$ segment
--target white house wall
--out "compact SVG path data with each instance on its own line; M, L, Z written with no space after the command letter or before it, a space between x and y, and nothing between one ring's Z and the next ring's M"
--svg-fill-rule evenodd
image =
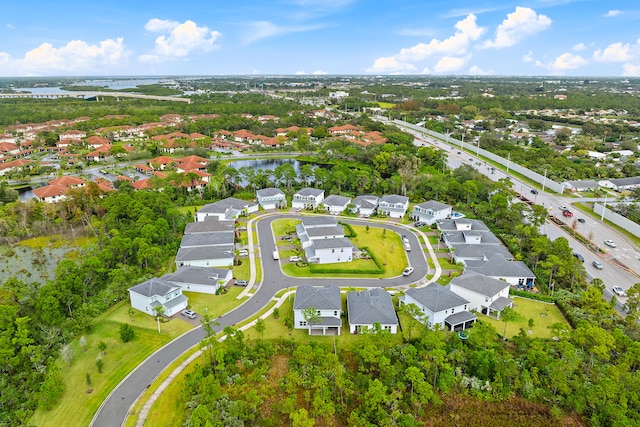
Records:
M317 259L319 264L335 263L340 262L348 262L352 261L352 248L318 249L316 247L315 251Z

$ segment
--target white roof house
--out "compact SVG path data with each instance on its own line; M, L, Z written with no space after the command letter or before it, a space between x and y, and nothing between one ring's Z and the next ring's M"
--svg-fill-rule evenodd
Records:
M342 315L342 304L339 287L333 285L316 287L309 285L303 285L297 288L293 306L294 320L294 327L297 329L308 329L310 336L315 330L318 334L321 330L323 336L330 332L340 335L342 324L341 313ZM308 322L304 315L304 310L314 308L317 316L314 322Z
M402 218L406 213L409 206L409 200L407 197L398 195L384 195L379 201L377 210L378 214L385 215L392 218Z
M374 289L359 291L352 291L347 294L347 313L350 331L352 333L357 333L363 330L372 330L375 323L379 324L382 330L387 331L393 334L397 333L398 323L398 319L389 293L379 287Z
M317 189L313 188L304 188L294 193L292 201L292 208L307 209L312 210L317 208L324 200L324 190Z
M470 328L476 320L476 316L469 312L470 308L470 302L466 299L453 292L447 287L435 283L423 288L409 288L400 299L400 304L415 304L422 313L425 318L417 320L423 320L429 327L433 328L437 324L446 329L452 331L464 330Z
M188 291L201 293L216 294L218 290L232 279L232 270L230 269L183 266L173 273L163 276L162 279L173 284L180 286L184 291Z
M128 289L132 307L147 314L155 316L156 314L155 307L161 307L165 316L170 317L186 308L188 303L188 298L182 294L182 288L163 279L157 278L153 278Z
M452 207L448 205L435 201L428 201L423 203L415 205L411 213L411 217L416 220L431 225L437 221L446 219L452 215Z
M323 203L328 213L333 214L339 214L343 212L351 202L351 198L343 196L337 195L330 195L325 199Z
M286 197L285 193L281 190L277 188L265 188L256 191L257 201L261 207L265 210L275 209L280 208L284 208L287 206Z

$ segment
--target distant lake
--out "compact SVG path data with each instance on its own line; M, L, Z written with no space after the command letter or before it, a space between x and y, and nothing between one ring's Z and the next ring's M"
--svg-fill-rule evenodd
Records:
M70 84L72 86L99 86L109 88L107 89L119 90L131 88L135 88L139 85L146 85L157 84L164 80L149 78L138 78L136 79L91 79ZM73 91L69 91L63 90L59 87L14 87L14 91L20 91L29 92L35 94L51 94L74 93Z
M291 164L298 175L300 172L300 161L293 159L257 159L255 160L240 160L229 162L228 166L232 167L238 170L244 167L251 167L254 171L261 170L275 170L276 168L285 164Z

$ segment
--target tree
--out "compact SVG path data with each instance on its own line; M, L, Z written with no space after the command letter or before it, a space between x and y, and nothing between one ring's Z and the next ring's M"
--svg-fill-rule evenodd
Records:
M64 361L68 363L69 367L71 364L75 356L75 352L71 346L69 345L71 344L67 344L61 348L61 356Z
M62 394L64 390L64 382L59 369L53 364L49 369L40 387L39 402L46 410L50 410L52 406Z
M499 316L501 321L504 323L503 337L506 342L506 334L507 322L515 320L519 317L519 314L514 310L510 307L504 307Z
M425 319L425 315L419 307L414 303L408 304L401 304L399 308L401 313L403 313L409 317L407 324L407 331L408 333L407 342L411 343L411 336L412 330L414 326L414 322L424 323Z
M316 309L315 307L309 307L307 308L302 310L302 315L309 329L309 335L311 335L312 325L317 323L320 321L320 317L319 313Z
M102 373L103 371L104 363L101 357L99 357L96 361L96 366L98 370L99 373Z
M291 427L314 427L316 424L314 419L309 417L307 410L303 408L301 408L291 413L290 412Z
M627 301L625 302L624 307L627 313L627 318L632 320L636 320L640 319L640 283L635 283L632 287L628 289L626 293L627 297Z
M265 322L263 318L258 318L255 325L256 331L259 335L261 340L262 338L263 340L265 329L266 329Z
M120 337L123 342L126 343L134 339L135 337L135 333L134 329L128 324L124 323L120 325L119 333Z

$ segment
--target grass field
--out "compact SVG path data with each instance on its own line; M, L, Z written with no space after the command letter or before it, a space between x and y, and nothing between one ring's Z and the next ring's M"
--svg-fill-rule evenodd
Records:
M57 363L61 370L65 384L65 390L59 402L49 411L37 409L29 424L40 426L87 426L96 410L114 387L134 368L153 352L174 338L191 329L191 325L179 318L161 324L161 333L158 333L157 322L152 317L136 311L132 319L129 315L129 301L123 301L95 319L91 333L84 334L86 345L84 352L80 345L80 338L76 339L70 344L75 353L75 357L70 366L59 359ZM135 340L123 344L119 337L119 328L122 323L128 323L135 329ZM98 345L100 341L106 343L107 347L102 358L104 365L103 374L99 373L95 364L100 352ZM91 378L93 392L88 393L89 387L86 382L87 372Z

